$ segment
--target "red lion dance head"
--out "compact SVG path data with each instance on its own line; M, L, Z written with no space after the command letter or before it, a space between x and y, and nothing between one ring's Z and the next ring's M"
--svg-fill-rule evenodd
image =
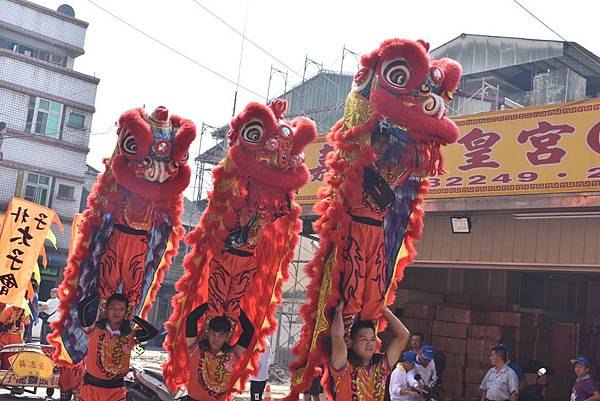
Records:
M286 190L297 190L306 183L309 177L309 172L304 162L303 148L317 136L314 124L311 120L301 117L290 121L282 119L287 106L287 100L276 99L268 107L258 103L251 103L237 116L231 121L231 129L228 134L229 156L238 169L262 184L271 187L275 186Z
M125 188L139 196L156 200L174 197L182 193L190 182L191 170L187 164L188 156L188 149L195 136L195 127L191 121L173 115L169 116L168 110L161 106L149 115L141 108L131 110L122 114L119 120L118 143L115 154L112 160L112 168L117 182Z
M185 240L193 247L183 262L185 272L176 285L177 295L172 299L173 311L165 327L169 330L165 345L171 356L164 369L167 384L172 390L187 383L190 375L189 356L182 327L191 311L201 304L208 303L206 318L223 315L236 320L243 309L255 330L251 342L226 383L222 383L225 393L240 390L240 384L245 383L251 371L256 369L259 355L258 349L264 349L266 337L276 328L275 311L281 300L282 283L288 276L288 266L292 259L301 227L300 219L301 207L294 202L295 191L308 182L309 172L304 162L303 150L317 135L315 124L304 116L287 121L283 117L288 102L277 99L268 106L251 102L232 120L228 138L229 149L227 155L213 172L213 190L209 195L209 201L198 226Z
M407 128L409 133L420 139L431 139L442 144L453 143L457 139L459 131L454 122L447 117L446 103L451 101L460 79L462 71L460 64L450 59L430 60L428 54L429 44L421 40L415 41L404 39L391 39L383 42L378 49L361 57L361 68L355 76L353 90L369 102L374 111L395 123Z

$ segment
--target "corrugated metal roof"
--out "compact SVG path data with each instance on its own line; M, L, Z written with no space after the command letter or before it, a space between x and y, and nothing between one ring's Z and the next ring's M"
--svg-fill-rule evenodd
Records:
M342 73L342 74L332 71L324 70L309 79L297 85L278 97L288 101L288 110L285 116L292 117L300 115L306 116L314 120L317 125L319 132L328 132L333 125L342 117L345 99L351 88L353 75Z
M575 42L570 42L481 35L463 33L463 34L431 51L431 56L435 58L448 57L458 61L462 64L464 76L486 71L490 71L510 67L545 61L551 64L555 69L567 67L587 78L600 76L600 58Z

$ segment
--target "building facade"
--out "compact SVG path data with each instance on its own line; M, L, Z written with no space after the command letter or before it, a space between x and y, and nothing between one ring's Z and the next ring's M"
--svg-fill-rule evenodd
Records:
M57 233L58 250L48 249L48 268L42 271L41 299L45 298L49 289L58 283L61 269L65 266L71 231L70 227L74 214L78 212L89 189L85 189L85 183L94 173L86 164L97 87L100 79L73 70L74 60L84 54L85 35L88 23L75 18L73 10L65 5L55 11L25 0L0 0L0 121L4 127L0 140L0 209L4 210L12 197L17 196L50 207L57 212L65 228L65 233Z

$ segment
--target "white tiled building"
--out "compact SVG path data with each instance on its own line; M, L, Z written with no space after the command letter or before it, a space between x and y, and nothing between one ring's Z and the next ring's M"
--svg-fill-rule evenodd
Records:
M4 127L0 136L0 211L4 211L11 198L17 196L51 207L58 212L65 227L64 235L57 233L59 252L48 252L49 266L43 273L41 297L58 281L60 270L64 267L70 236L70 227L74 214L79 211L89 190L84 188L93 170L89 170L86 161L97 87L100 79L73 70L74 59L84 53L85 36L88 23L70 16L70 7L64 7L58 12L25 0L0 0L0 128Z

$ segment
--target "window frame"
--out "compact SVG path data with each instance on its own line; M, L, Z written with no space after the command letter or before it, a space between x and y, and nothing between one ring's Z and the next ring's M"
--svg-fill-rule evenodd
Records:
M60 139L61 133L61 126L64 108L65 107L62 103L56 102L46 99L40 97L36 97L35 105L31 125L31 132L37 135L41 135L56 139ZM50 115L57 116L57 130L55 135L50 134L47 132L48 128L48 119ZM38 125L38 116L40 112L48 114L45 121L44 132L36 132ZM43 101L48 102L48 110L40 110L40 103ZM60 105L60 111L52 111L52 105L55 104Z
M80 113L73 112L69 112L69 114L67 120L67 126L71 128L83 130L85 129L85 115L84 115ZM81 117L81 126L78 126L71 123L71 116L73 116L73 115Z
M57 188L56 198L58 199L71 201L75 200L75 190L76 188L74 186L62 183L58 183ZM66 187L71 189L70 194L71 195L65 195L60 193L61 187Z
M43 174L26 171L23 181L22 198L32 202L37 203L43 206L49 207L51 194L53 177ZM38 189L45 189L46 191L45 200L42 202L37 201L41 195L38 195ZM27 191L28 186L35 188L35 192L33 197L28 198ZM34 184L29 182L30 175L34 175L37 176L36 183ZM48 177L48 183L44 184L39 182L40 177Z

